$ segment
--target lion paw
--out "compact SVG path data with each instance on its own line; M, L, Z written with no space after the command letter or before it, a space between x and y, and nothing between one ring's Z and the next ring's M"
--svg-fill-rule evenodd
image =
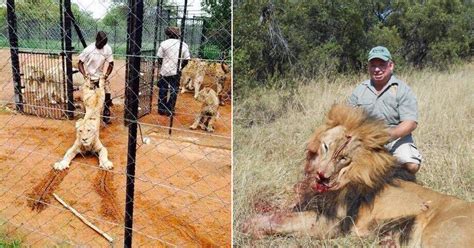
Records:
M206 131L210 132L214 132L214 128L211 126L210 126L206 128Z
M69 163L68 163L65 161L59 161L61 162L56 162L53 166L54 169L59 170L63 170L68 168L69 167Z
M205 130L207 129L205 125L202 123L199 124L200 129Z
M273 223L273 216L271 215L258 215L248 220L243 224L242 231L242 232L251 235L253 238L260 239L267 235L271 235L273 232L273 230L272 226L276 223Z
M103 169L108 170L112 169L113 167L113 163L109 160L108 160L104 162L101 162L99 166Z
M197 127L197 125L192 125L189 127L191 130L195 130Z

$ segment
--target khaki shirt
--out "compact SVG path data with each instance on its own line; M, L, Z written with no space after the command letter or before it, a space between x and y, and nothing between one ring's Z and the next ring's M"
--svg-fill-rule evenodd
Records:
M393 127L406 120L418 121L418 110L416 97L413 92L407 84L392 75L389 81L378 95L377 92L370 80L366 80L357 86L348 100L348 104L358 107L364 108L370 115L383 120L389 127Z

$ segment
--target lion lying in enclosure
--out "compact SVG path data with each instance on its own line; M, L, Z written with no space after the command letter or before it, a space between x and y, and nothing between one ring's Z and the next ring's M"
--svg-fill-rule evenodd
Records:
M54 164L54 168L58 170L62 170L68 168L73 158L79 153L84 154L88 152L97 153L99 157L99 166L104 169L113 169L113 164L108 158L108 152L101 142L99 138L100 119L92 118L87 119L79 119L76 123L76 139L72 147L68 149L64 157L61 161Z
M218 115L219 101L217 94L213 89L206 87L200 91L197 97L198 101L202 102L201 109L194 122L189 128L195 130L199 125L200 128L209 132L214 132L214 123Z
M98 85L94 85L89 79L85 80L83 88L83 101L86 111L84 119L79 119L76 123L76 139L73 145L66 153L62 161L55 163L54 168L58 170L62 170L69 167L70 163L75 156L79 153L93 152L99 154L99 166L104 169L113 169L113 164L108 158L108 152L107 150L100 141L99 136L101 117L105 96L105 77L100 77Z
M46 99L50 104L65 103L66 101L66 96L65 85L63 75L63 70L61 66L53 66L46 70L42 69L41 66L27 65L24 70L23 74L25 83L25 91L28 92L34 93L34 98L37 102L47 97ZM83 85L84 81L80 73L73 73L73 87L79 87Z
M347 234L354 234L359 236L376 235L383 236L389 234L398 245L413 247L474 247L474 204L454 197L438 193L415 183L412 175L395 165L395 159L383 147L390 138L383 122L369 118L363 110L335 104L330 111L324 124L316 130L307 147L307 154L305 166L305 177L296 187L298 201L289 212L274 213L270 215L258 215L250 219L244 224L243 231L257 237L262 237L266 235L284 234L300 236L307 235L322 239L333 238Z

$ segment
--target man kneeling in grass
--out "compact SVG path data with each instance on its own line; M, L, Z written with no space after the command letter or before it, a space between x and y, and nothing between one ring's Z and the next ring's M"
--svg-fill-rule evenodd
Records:
M368 71L371 78L363 82L357 86L347 101L350 105L364 108L369 114L377 118L383 119L390 129L391 142L385 146L398 160L401 166L414 174L419 170L421 162L421 156L413 141L412 132L417 128L417 120L418 114L416 97L408 85L393 75L394 65L391 55L388 49L382 46L378 46L371 49L368 58Z

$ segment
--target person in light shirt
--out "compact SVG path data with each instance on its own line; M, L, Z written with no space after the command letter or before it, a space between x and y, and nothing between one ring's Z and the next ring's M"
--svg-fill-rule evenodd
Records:
M113 55L112 49L107 43L108 41L106 33L102 31L99 31L96 36L96 41L85 48L79 56L78 68L79 70L86 80L90 79L93 85L98 86L98 82L101 75L103 74L106 80L105 91L105 97L103 115L103 121L107 124L111 124L110 115L111 115L110 108L112 105L111 92L109 82L107 79L112 71L114 66ZM105 64L107 66L107 70L105 74L103 73Z
M389 128L389 133L391 137L391 142L386 145L387 150L395 156L402 167L413 174L419 170L422 160L420 153L415 145L412 133L417 127L418 123L418 109L416 96L408 85L393 75L394 65L391 54L388 49L382 46L378 46L371 49L368 58L368 71L371 78L363 82L355 88L348 100L348 104L358 107L364 108L370 115L383 120Z
M158 65L161 66L160 71L161 76L158 82L159 91L158 102L158 114L167 116L173 115L176 103L182 69L186 66L190 58L190 52L187 44L183 42L181 49L181 54L179 54L180 46L180 30L175 27L166 27L165 34L169 38L161 42L157 53L158 61Z

